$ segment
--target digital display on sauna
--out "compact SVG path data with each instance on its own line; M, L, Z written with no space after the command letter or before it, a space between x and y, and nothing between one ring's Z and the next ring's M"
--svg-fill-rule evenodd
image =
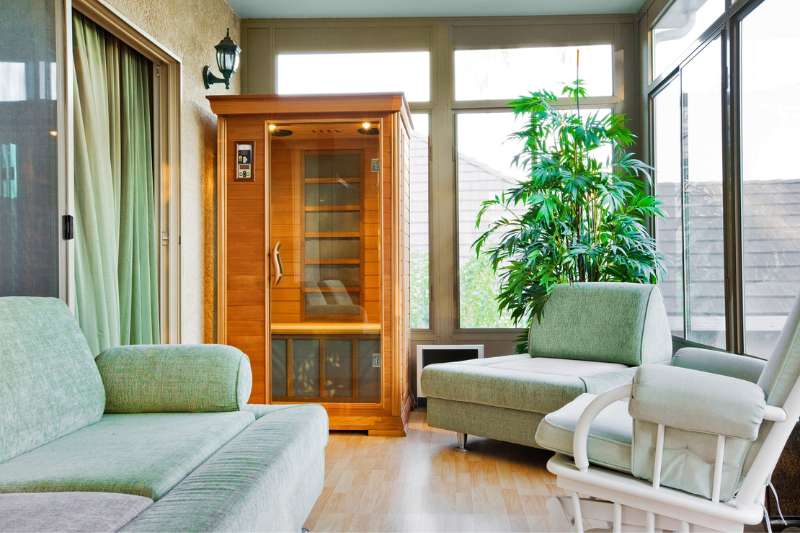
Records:
M246 143L237 143L236 148L237 157L236 168L235 181L254 181L253 170L253 162L254 142L248 142Z
M378 128L356 121L336 123L316 122L276 125L270 129L270 239L274 254L279 254L281 276L274 279L270 292L271 333L271 394L273 400L376 403L380 401L381 365L381 193Z

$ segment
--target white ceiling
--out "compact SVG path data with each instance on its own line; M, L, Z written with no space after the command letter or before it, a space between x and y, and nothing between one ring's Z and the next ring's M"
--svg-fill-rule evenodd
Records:
M598 14L636 13L646 0L228 0L239 17L244 18L349 18L372 17L445 17L468 16L520 16L543 15Z

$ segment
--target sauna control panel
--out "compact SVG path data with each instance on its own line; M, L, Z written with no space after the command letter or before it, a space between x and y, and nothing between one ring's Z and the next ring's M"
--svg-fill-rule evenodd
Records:
M242 182L250 182L254 181L253 171L254 149L254 142L238 142L236 145L236 153L237 157L236 166L236 173L233 181Z

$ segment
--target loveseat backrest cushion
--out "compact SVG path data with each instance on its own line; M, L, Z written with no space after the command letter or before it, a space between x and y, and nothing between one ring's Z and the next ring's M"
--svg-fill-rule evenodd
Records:
M768 404L782 407L793 387L800 377L800 295L794 303L775 347L758 381L758 385L764 390Z
M529 335L529 347L531 356L619 363L635 366L647 363L660 363L669 361L672 354L672 340L666 311L658 286L643 284L602 282L565 284L554 288L544 308L541 320L534 319Z
M4 461L98 421L103 414L105 402L104 388L88 344L71 312L61 300L50 298L18 297L1 297L0 305L0 462Z

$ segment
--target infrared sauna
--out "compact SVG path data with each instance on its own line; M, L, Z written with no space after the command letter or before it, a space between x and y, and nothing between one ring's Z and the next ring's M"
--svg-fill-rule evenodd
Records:
M409 336L408 307L408 253L409 113L401 94L333 96L209 96L213 110L218 116L218 161L215 324L217 341L239 347L250 357L254 375L252 403L322 403L328 411L332 429L360 429L379 434L404 434L409 406L406 365Z

